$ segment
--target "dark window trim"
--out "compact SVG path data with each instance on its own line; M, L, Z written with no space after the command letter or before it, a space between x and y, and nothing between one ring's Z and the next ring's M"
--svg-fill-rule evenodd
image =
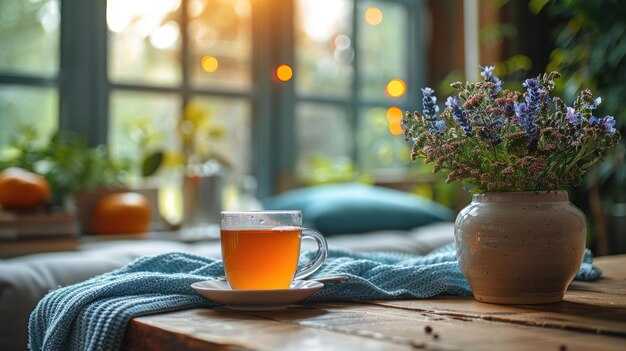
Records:
M106 70L107 60L106 49L106 0L89 1L79 0L61 0L61 53L59 78L60 100L60 117L59 126L60 130L66 130L83 135L89 145L94 145L107 142L108 112L108 87L106 83Z
M58 87L58 80L56 77L52 78L41 77L35 76L21 75L17 75L2 73L0 76L0 84L15 85L31 86L52 87Z

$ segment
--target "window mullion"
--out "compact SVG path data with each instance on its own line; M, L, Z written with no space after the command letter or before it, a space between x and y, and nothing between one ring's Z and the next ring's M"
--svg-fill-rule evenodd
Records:
M352 106L351 111L349 111L349 115L351 124L351 129L354 134L352 138L352 157L356 166L359 167L360 163L357 143L359 139L357 135L359 126L359 112L360 92L361 80L359 66L359 36L358 32L359 28L359 11L358 0L353 0L352 19L352 46L354 51L353 68L352 95L351 94Z
M33 76L17 75L3 73L0 76L0 84L13 84L31 86L39 86L56 87L58 84L58 78L50 78Z
M425 16L426 6L424 1L417 1L407 6L409 9L407 44L408 51L407 66L408 77L406 95L409 99L404 99L406 106L404 106L405 110L415 110L418 106L411 106L414 101L418 101L419 87L426 85L426 74L425 69L426 65L425 58L425 39L424 35L425 31Z
M181 63L182 85L181 89L182 91L182 102L181 111L187 105L190 99L190 74L189 59L190 55L189 51L190 47L189 43L188 24L189 23L188 6L189 0L182 0L181 5L182 5L180 29L182 41L181 50Z
M276 95L274 107L280 119L274 122L279 127L273 131L279 133L274 138L279 141L278 147L274 149L275 155L279 156L278 182L277 187L282 188L291 186L293 181L291 177L295 174L295 160L297 153L295 134L296 127L295 122L295 78L285 82L272 81ZM279 64L285 63L295 69L295 32L294 21L296 0L274 0L273 7L280 10L274 13L280 17L273 19L273 43L275 43L272 65L268 71L268 79L270 74Z
M59 78L60 98L60 129L77 133L83 136L88 144L93 145L106 142L108 118L108 91L106 73L107 64L106 45L106 1L62 0L61 5L61 65Z
M252 172L258 182L258 196L262 198L271 195L274 191L274 182L277 172L276 157L272 157L277 148L272 128L275 123L274 111L272 109L273 92L269 72L271 71L272 61L271 57L272 49L271 45L273 40L271 28L273 8L266 3L253 1L252 42L252 69L253 93L254 97L252 119Z

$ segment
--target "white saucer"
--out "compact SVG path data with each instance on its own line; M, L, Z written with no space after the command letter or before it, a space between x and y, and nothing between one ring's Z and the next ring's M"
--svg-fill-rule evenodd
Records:
M304 299L323 287L322 283L310 280L309 281L297 280L293 281L289 289L265 290L237 290L230 287L227 281L217 280L210 280L193 283L191 287L210 300L217 303L223 304L232 309L246 311L265 311L285 309L290 305L300 301Z

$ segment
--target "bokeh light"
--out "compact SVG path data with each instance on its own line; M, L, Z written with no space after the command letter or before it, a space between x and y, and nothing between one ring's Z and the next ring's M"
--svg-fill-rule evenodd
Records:
M402 120L403 115L402 111L399 107L395 106L391 106L393 107L388 108L386 112L386 117L389 123L392 123L397 122Z
M201 66L203 70L210 73L215 71L218 69L219 63L216 57L209 55L207 55L201 58Z
M388 124L389 130L393 135L399 135L403 133L401 123L399 119L398 121L392 122L391 122Z
M163 50L174 48L176 44L180 37L180 30L178 24L174 21L168 21L168 22L159 27L156 28L150 32L149 37L149 41L153 47Z
M401 124L403 113L400 108L396 106L391 106L386 111L386 119L387 117L389 131L394 135L399 135L403 133Z
M377 7L369 7L365 12L365 19L368 24L373 26L377 26L378 25L382 22L383 18L383 14L381 10Z
M276 78L280 81L286 82L290 80L292 78L293 74L292 68L289 65L285 64L280 64L276 69L275 74Z
M407 88L405 82L401 79L392 79L387 85L387 91L388 95L394 98L398 98L404 95L406 91Z
M343 34L340 34L335 37L334 44L335 42L335 47L340 50L346 50L350 48L351 44L351 40L347 35Z

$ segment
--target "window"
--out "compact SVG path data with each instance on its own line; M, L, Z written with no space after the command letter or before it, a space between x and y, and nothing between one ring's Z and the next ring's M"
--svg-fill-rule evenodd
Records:
M166 159L173 162L200 150L219 154L230 160L236 174L253 174L259 181L260 196L309 180L316 158L349 163L373 176L401 172L408 160L406 147L401 137L394 136L401 111L412 108L409 97L417 96L416 87L423 84L423 2L408 0L132 0L84 1L80 0L4 0L0 5L0 119L0 145L4 145L20 124L35 124L44 138L59 128L82 133L91 144L108 142L114 155L138 162L153 150L166 150ZM194 132L194 150L189 150L190 129ZM279 65L288 75L276 74Z
M37 126L39 139L44 140L57 130L59 121L59 92L58 88L60 27L60 11L58 1L52 0L33 1L19 0L3 0L0 4L0 62L0 145L6 145L17 131L26 126Z
M143 156L152 149L163 149L170 158L185 160L208 153L217 153L232 165L236 174L250 173L251 94L252 82L251 71L252 25L250 0L188 0L147 1L107 0L109 101L109 117L108 140L114 155L134 160L133 164L139 164ZM220 127L226 137L220 139L214 130ZM182 147L185 138L191 138L190 148ZM190 119L183 116L186 109L195 115Z
M422 45L420 39L422 34L417 28L418 19L422 12L420 2L404 1L298 0L296 4L295 37L295 58L297 77L295 91L297 143L296 169L298 176L305 179L314 172L315 164L320 157L331 163L343 164L348 163L375 178L401 176L408 161L408 150L402 138L397 136L400 131L398 122L408 105L408 96L415 96L414 86L420 86L422 65L417 54ZM392 91L394 84L399 85L401 92Z

